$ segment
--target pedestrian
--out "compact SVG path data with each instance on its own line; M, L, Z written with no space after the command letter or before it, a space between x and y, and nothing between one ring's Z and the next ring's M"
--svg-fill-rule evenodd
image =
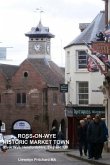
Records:
M54 147L56 147L57 141L57 133L58 133L56 128L57 127L53 126L51 131L50 132L51 136L52 134L51 143L52 147L56 146Z
M108 139L108 129L106 125L104 120L100 118L102 117L99 115L101 128L102 128L102 137L99 144L99 158L102 158L102 153L104 145L104 144Z
M80 156L83 156L83 151L84 149L84 154L87 155L87 148L86 147L87 143L86 136L86 132L85 121L84 120L80 120L80 126L78 128L78 136L79 148Z
M100 119L99 115L96 114L94 119L89 125L87 131L87 138L89 143L90 151L91 151L88 158L90 159L95 158L96 160L99 159L99 145L103 134L103 130L101 125L100 123Z
M85 124L86 130L86 138L87 142L86 145L86 149L88 153L88 157L92 157L90 156L91 154L91 146L88 140L87 136L87 132L89 125L92 121L92 119L91 115L87 115L86 118L86 126Z
M58 133L57 138L60 142L59 141L59 145L61 148L64 144L64 135L62 131L60 130Z

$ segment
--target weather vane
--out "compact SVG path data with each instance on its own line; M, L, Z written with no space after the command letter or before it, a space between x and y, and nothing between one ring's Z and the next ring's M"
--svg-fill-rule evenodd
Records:
M40 22L41 20L41 16L44 11L40 8L42 7L38 8L35 9L37 10L33 12L39 12L40 16Z

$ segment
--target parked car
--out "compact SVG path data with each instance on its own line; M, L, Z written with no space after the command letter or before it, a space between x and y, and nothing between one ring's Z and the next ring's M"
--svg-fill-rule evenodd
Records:
M5 144L4 136L1 132L0 135L0 147L3 152L5 152L7 150L7 146Z
M17 146L19 145L19 139L14 135L4 135L5 145L6 143L8 147L12 146L10 147Z

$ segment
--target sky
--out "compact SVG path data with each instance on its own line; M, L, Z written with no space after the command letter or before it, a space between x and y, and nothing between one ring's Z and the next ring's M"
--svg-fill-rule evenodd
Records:
M7 50L7 63L16 64L20 64L26 57L27 59L28 51L28 37L25 36L25 32L26 33L30 31L32 27L36 27L38 25L40 18L40 14L38 10L35 9L40 9L43 11L41 15L41 18L43 26L45 26L49 27L51 33L55 35L55 38L51 39L51 58L54 62L60 66L64 66L65 64L65 54L64 47L77 37L80 33L79 27L79 23L88 23L92 22L92 21L100 11L100 10L104 10L104 1L100 0L4 0L0 2L0 47L8 47Z

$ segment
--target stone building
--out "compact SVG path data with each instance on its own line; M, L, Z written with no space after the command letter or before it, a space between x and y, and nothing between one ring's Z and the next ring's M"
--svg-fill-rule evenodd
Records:
M66 120L64 111L65 107L65 101L64 94L59 92L59 87L60 83L64 83L64 71L54 63L51 59L51 51L50 53L51 45L51 39L55 36L49 32L49 28L42 25L40 20L37 27L32 28L30 32L25 34L29 38L28 53L28 58L23 61L19 66L3 64L0 64L0 119L2 123L1 131L7 134L13 134L17 135L19 133L47 133L51 130L52 126L56 126L57 129L61 128L65 135L66 133Z

